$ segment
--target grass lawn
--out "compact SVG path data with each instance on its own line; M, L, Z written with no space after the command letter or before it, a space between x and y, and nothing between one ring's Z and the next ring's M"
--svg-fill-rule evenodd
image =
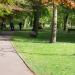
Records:
M39 32L39 33L38 37L34 39L32 38L30 38L29 33L28 31L23 32L25 31L21 32L16 32L12 38L12 41L14 46L17 50L17 51L20 55L25 61L28 65L36 74L37 75L75 75L75 33L59 32L57 37L58 39L57 38L57 42L56 44L52 44L48 43L49 41L50 34L49 32L51 31L45 31Z

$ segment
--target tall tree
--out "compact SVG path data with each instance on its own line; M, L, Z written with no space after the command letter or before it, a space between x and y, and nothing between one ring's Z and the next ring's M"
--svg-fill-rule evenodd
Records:
M56 37L57 29L57 5L55 4L53 4L53 16L52 23L51 34L51 38L50 42L53 43L57 42L56 41Z
M33 27L32 31L34 31L37 37L38 31L39 22L40 14L40 2L38 1L34 1L33 4L34 2L33 7L34 19L33 23Z
M52 25L51 34L51 38L50 42L53 43L57 42L56 41L57 28L57 5L62 4L63 4L68 7L72 9L73 8L75 8L75 2L72 0L44 0L41 2L46 3L52 2L53 4L53 14ZM67 18L67 17L66 16L66 18Z
M69 13L65 13L67 14L63 14L65 15L64 18L64 31L66 31L68 22Z

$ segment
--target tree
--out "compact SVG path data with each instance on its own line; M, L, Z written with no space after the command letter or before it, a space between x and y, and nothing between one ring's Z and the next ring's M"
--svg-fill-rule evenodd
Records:
M66 31L67 30L68 22L69 18L68 20L70 13L72 13L71 9L70 9L66 7L62 4L61 4L58 9L59 9L58 12L59 16L58 14L58 17L62 17L62 22L59 22L63 24L63 30ZM58 18L58 20L59 20L59 19Z
M51 41L49 42L54 43L56 42L56 38L57 28L57 5L55 4L53 4L53 18L52 22L51 35Z
M75 2L72 0L45 0L42 2L47 3L52 2L53 6L53 16L52 23L51 36L51 40L50 41L51 43L55 43L56 41L57 28L57 5L62 4L63 4L68 7L72 9L75 8ZM67 16L66 19L67 20L68 16L69 15L65 15ZM67 22L67 21L66 21L66 22Z
M37 36L38 32L39 21L40 15L40 2L38 1L34 1L33 4L34 2L33 7L33 12L34 16L33 27L32 32L33 30L36 35L34 36Z
M64 18L64 32L67 28L68 21L69 13L65 13L67 14L63 14L65 15Z

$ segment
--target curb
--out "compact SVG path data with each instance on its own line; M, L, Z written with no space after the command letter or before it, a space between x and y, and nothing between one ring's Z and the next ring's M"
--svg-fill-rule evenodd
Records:
M26 67L34 74L32 75L36 75L34 71L31 70L31 69L26 63L16 50L11 42L10 40L10 42L12 46L15 51L15 52L23 62Z

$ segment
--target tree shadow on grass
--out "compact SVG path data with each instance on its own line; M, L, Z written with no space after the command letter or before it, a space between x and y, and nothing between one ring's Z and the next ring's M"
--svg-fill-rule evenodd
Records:
M64 32L58 32L57 38L57 42L61 42L70 43L75 43L75 33L71 32L72 33Z
M50 31L49 30L47 31L40 31L38 36L36 37L38 38L34 38L30 37L30 31L25 31L19 32L15 32L14 37L14 39L12 37L12 41L15 41L13 40L20 42L22 41L26 42L39 43L49 43L50 41L49 42L50 38ZM58 32L57 35L57 42L71 43L75 43L75 33L62 32ZM21 40L20 41L20 39L21 39Z

